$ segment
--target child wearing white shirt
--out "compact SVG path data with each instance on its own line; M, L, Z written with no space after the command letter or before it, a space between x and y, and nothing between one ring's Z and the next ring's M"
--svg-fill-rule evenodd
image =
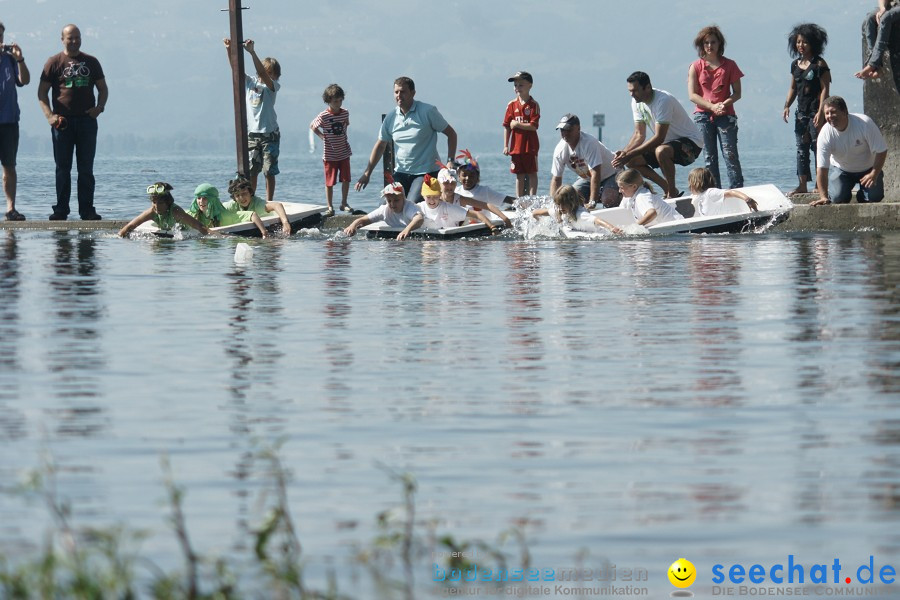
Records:
M752 211L756 212L758 208L755 200L746 194L737 190L723 190L715 187L715 180L711 171L705 168L695 168L689 173L688 182L691 194L695 196L693 203L699 216L711 216L728 212L724 206L725 197L735 197L744 200Z

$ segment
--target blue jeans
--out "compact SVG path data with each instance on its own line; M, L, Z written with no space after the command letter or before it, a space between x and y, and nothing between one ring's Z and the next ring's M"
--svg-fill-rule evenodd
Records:
M815 158L816 150L817 131L813 122L813 115L808 115L799 111L795 111L795 135L797 151L797 173L798 177L806 177L807 182L814 181L811 174L810 165L810 152Z
M852 196L851 192L853 188L869 171L865 171L856 173L846 172L832 165L829 170L829 198L833 204L849 203ZM882 171L873 186L866 188L861 185L857 195L857 203L878 203L884 198L883 175Z
M863 31L867 44L871 54L868 60L868 65L876 69L882 68L884 52L888 50L890 42L893 26L900 22L900 5L888 10L882 14L880 24L876 22L875 16L876 12L870 13L864 22Z
M79 213L82 218L94 215L95 211L93 202L95 186L93 167L98 129L97 120L89 116L67 117L67 127L61 130L51 129L52 134L54 157L56 165L56 187L57 203L52 207L55 214L68 215L71 192L71 172L74 154L78 171L77 186Z
M590 195L591 179L578 177L572 185L585 203L590 199ZM618 186L616 179L618 171L600 182L598 193L599 196L597 200L598 204L601 201L604 190L609 188L617 190Z
M393 173L393 179L402 185L408 201L415 203L422 201L421 190L422 181L425 174L413 174L398 172ZM433 177L437 177L438 171L428 173Z
M718 156L718 150L720 146L724 161L729 180L729 189L742 188L744 183L737 146L737 136L738 132L737 117L733 115L714 116L709 112L694 113L694 120L703 135L705 155L705 166L712 174L718 188L722 189Z

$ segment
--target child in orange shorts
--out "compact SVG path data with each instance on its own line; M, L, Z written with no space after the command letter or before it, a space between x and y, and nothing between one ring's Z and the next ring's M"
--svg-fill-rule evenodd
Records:
M341 211L352 214L352 209L347 202L350 180L350 157L352 153L347 138L347 129L349 125L349 112L341 107L345 97L343 89L338 84L331 84L324 90L322 98L329 107L317 116L310 125L312 132L323 140L323 159L325 175L327 210L325 216L332 216L334 212L332 201L333 195L333 186L340 180L342 194Z

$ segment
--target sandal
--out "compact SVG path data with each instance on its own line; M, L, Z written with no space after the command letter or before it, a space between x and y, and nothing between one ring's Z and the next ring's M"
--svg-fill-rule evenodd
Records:
M326 217L331 217L335 215L334 210L332 207L328 207L324 213L325 218Z
M8 221L26 221L26 217L14 209L5 213L5 219Z
M343 212L350 214L353 213L353 209L348 205L344 205L346 206L342 206L340 210Z

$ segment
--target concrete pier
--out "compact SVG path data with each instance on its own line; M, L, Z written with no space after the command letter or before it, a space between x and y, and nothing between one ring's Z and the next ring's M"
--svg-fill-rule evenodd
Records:
M885 198L895 201L900 200L900 23L896 23L893 28L889 49L890 57L884 57L882 71L879 78L866 80L863 84L863 93L864 113L874 120L881 130L888 147L888 153L884 169ZM862 64L866 63L868 52L863 28L862 48L863 60Z

